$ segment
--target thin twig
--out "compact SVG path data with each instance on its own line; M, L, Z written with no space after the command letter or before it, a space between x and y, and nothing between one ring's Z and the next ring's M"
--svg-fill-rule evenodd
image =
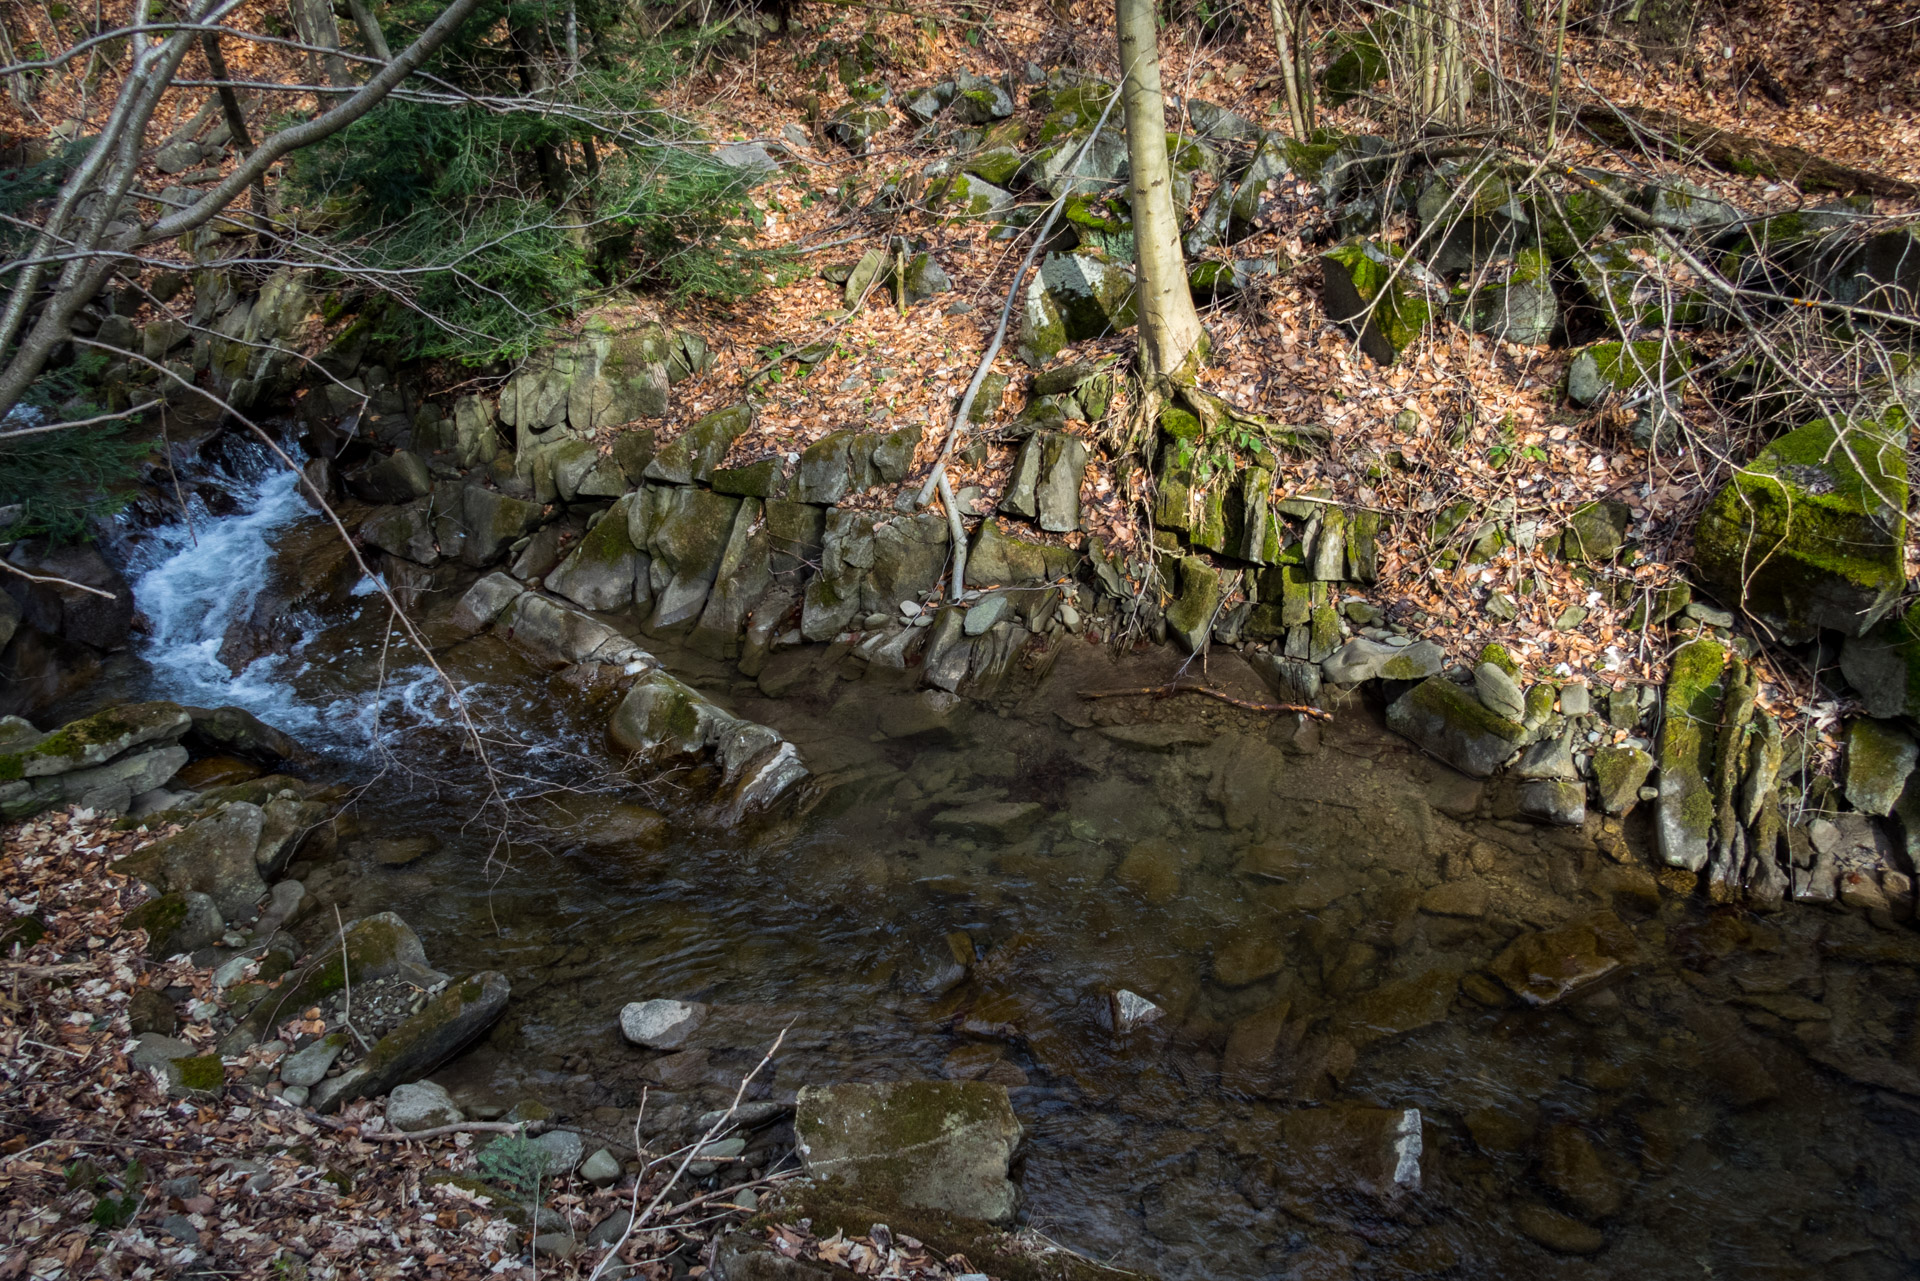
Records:
M32 582L70 588L109 600L118 600L117 594L60 577L37 575L20 568L7 561L0 560L0 568Z

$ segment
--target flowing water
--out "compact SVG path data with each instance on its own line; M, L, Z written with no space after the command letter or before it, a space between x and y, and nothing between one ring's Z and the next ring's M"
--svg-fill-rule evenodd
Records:
M697 778L628 779L603 744L612 695L532 664L490 638L447 642L437 656L499 741L495 757L532 821L500 831L435 674L391 636L380 597L344 579L327 531L282 476L243 458L248 497L239 512L128 539L140 606L152 628L123 693L243 705L322 750L331 773L366 786L353 812L364 838L434 834L439 850L405 867L383 867L361 847L294 872L348 917L391 908L415 925L440 969L499 968L514 984L510 1011L488 1041L439 1077L473 1106L539 1097L579 1123L621 1133L646 1088L657 1116L711 1106L789 1023L793 1031L762 1093L786 1097L805 1083L950 1075L1006 1082L1026 1130L1023 1220L1087 1254L1172 1277L1920 1277L1919 934L1807 908L1766 920L1664 896L1616 833L1546 830L1504 818L1501 797L1410 751L1356 698L1323 730L1203 700L1081 699L1078 692L1158 684L1173 660L1067 644L968 717L934 718L919 694L823 647L780 654L758 681L663 645L665 663L733 710L787 733L822 782L811 810L743 835L711 828L685 799ZM1621 963L1605 984L1545 1009L1510 1004L1486 971L1512 946L1548 931L1545 953L1593 934ZM734 1036L701 1051L663 1057L625 1045L615 1026L623 1003L656 995L714 1002ZM1030 829L953 833L938 816L983 800L1038 803ZM1156 1002L1158 1021L1116 1031L1116 991ZM1231 655L1212 660L1212 683L1258 698L1252 674ZM233 641L235 627L283 638L258 658ZM430 619L458 594L423 598ZM300 594L329 574L341 591Z

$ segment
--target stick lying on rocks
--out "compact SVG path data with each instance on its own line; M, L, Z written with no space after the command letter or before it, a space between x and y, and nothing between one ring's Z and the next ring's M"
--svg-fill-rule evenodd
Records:
M1252 711L1278 713L1294 713L1330 722L1334 717L1323 709L1309 705L1261 703L1240 699L1208 686L1170 682L1166 685L1133 689L1094 691L1082 691L1080 696L1089 699L1130 696L1147 696L1162 698L1181 693L1192 693L1210 697L1239 708Z

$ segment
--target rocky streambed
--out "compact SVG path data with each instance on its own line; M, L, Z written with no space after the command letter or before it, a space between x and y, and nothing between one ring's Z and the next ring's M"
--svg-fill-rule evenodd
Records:
M521 752L500 757L519 803L511 821L489 821L479 774L432 681L390 647L378 596L322 598L269 681L226 678L235 699L265 687L319 759L295 767L210 742L168 785L170 807L208 810L174 842L251 836L237 881L188 885L190 858L145 855L158 889L212 899L219 932L189 941L236 984L276 993L272 1032L240 1016L222 1046L270 1091L318 1106L390 1088L389 1117L545 1118L561 1161L597 1178L632 1161L634 1146L697 1137L779 1036L781 1052L747 1089L752 1125L701 1163L703 1187L783 1167L846 1176L849 1164L806 1138L808 1091L847 1086L927 1082L972 1083L932 1108L992 1142L931 1154L903 1131L856 1144L906 1152L869 1182L794 1204L794 1216L961 1213L1014 1221L1095 1257L1166 1277L1550 1271L1896 1276L1912 1271L1920 1117L1920 938L1888 902L1838 897L1761 916L1679 885L1662 859L1657 809L1630 792L1620 815L1568 778L1524 769L1476 779L1391 731L1415 682L1321 682L1329 722L1193 696L1084 696L1164 687L1181 659L1156 647L1121 656L1067 627L994 619L967 641L1021 625L993 683L930 689L925 665L881 662L858 638L769 648L757 669L589 613L510 576L421 597L442 665ZM260 535L275 564L201 642L265 614L278 576L325 582L319 523L296 512ZM390 956L352 959L370 1046L351 1046L331 993L288 992L377 934ZM379 1051L470 986L478 989L456 1058ZM118 688L213 701L218 671L163 661L151 648ZM1274 700L1273 664L1222 648L1207 660L1207 685L1247 705ZM1803 835L1832 853L1881 840L1865 820L1834 814ZM308 836L260 861L271 817L309 806ZM1543 756L1577 749L1565 690L1556 732L1523 731ZM1579 792L1580 814L1542 812L1540 781ZM851 1095L818 1133L840 1133L876 1105ZM1450 697L1499 700L1505 688L1485 675ZM184 539L136 573L181 572ZM188 640L163 613L150 635ZM976 1199L943 1204L956 1177Z

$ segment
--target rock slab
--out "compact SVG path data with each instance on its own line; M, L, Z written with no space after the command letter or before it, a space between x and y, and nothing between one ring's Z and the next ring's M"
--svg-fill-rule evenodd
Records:
M797 1099L795 1125L799 1152L810 1175L817 1180L842 1182L855 1191L883 1194L910 1206L1006 1224L1014 1217L1019 1193L1007 1174L1024 1132L1004 1087L983 1082L903 1081L881 1084L849 1084L802 1088Z

